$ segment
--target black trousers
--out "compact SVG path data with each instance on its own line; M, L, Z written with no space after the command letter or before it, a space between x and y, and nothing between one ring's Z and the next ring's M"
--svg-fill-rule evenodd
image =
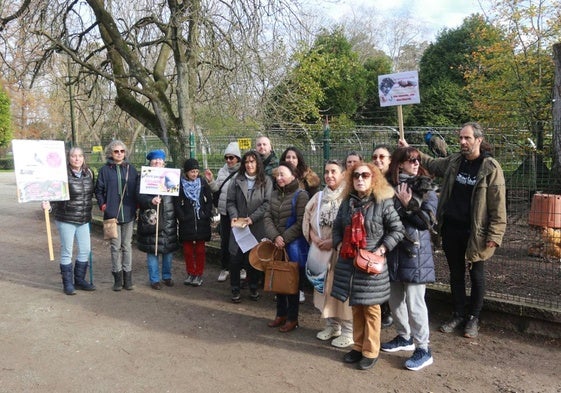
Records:
M470 236L470 230L453 225L444 222L442 229L442 245L448 264L450 272L450 284L454 307L454 312L461 316L466 315L467 300L465 279L466 263L465 256L468 240ZM468 265L471 284L470 309L468 314L478 317L482 309L485 291L484 261L478 261Z
M231 221L228 214L224 215L220 214L220 232L221 240L220 244L221 250L221 264L222 270L229 270L230 266L230 260L229 243L231 232Z
M239 291L241 287L240 272L242 268L246 269L250 289L258 289L258 272L249 262L249 251L244 254L238 246L238 250L236 255L231 255L230 262L230 282L232 291Z
M282 295L278 294L276 295L277 301L277 308L276 317L287 317L288 321L298 321L299 305L299 294L297 293L293 295Z

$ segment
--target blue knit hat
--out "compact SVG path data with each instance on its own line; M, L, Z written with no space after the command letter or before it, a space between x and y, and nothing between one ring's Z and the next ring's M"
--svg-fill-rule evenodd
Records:
M159 149L157 150L153 150L148 153L146 157L147 160L149 161L157 159L161 159L165 161L166 155L164 151Z

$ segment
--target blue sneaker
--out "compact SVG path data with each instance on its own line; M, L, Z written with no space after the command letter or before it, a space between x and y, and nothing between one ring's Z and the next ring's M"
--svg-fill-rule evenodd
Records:
M416 348L412 356L405 362L405 366L408 370L417 371L423 368L432 364L433 363L433 359L430 348L426 350L421 348Z
M415 350L415 346L411 337L409 340L404 339L402 336L398 335L393 339L386 343L381 344L381 350L385 352L410 351Z

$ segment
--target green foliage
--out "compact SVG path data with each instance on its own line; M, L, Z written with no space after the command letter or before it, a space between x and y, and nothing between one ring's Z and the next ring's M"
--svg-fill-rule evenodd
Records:
M6 147L13 137L13 133L11 121L10 101L3 87L0 84L0 147Z
M285 80L281 81L270 93L267 108L268 117L275 123L313 123L319 121L324 115L335 116L347 115L350 119L366 99L366 71L359 62L357 54L353 52L351 44L345 36L342 29L337 28L330 32L324 31L319 34L311 48L303 48L294 55L293 60L294 66Z
M465 19L462 25L455 29L444 29L437 37L435 43L431 44L423 54L420 64L420 82L421 104L415 105L410 122L428 125L457 125L470 119L472 102L469 94L464 91L467 84L465 74L479 65L473 56L501 40L500 31L485 21L481 15L475 14Z
M357 112L355 116L356 123L371 124L393 124L396 122L395 117L395 108L387 107L380 107L378 88L378 76L388 74L392 72L392 60L386 55L382 53L376 56L368 58L364 63L364 67L366 75L366 85L367 97L365 103Z

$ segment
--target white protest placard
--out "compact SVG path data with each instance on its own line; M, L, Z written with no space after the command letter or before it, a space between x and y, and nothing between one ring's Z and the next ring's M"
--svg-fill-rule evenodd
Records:
M173 168L157 167L141 166L140 193L142 194L179 196L180 178L180 169Z
M380 103L380 107L394 106L420 103L420 99L418 77L418 71L407 71L398 73L383 75L378 75L378 88Z
M55 140L12 140L12 150L13 150L18 202L20 203L32 201L57 201L69 199L67 167L64 142Z

